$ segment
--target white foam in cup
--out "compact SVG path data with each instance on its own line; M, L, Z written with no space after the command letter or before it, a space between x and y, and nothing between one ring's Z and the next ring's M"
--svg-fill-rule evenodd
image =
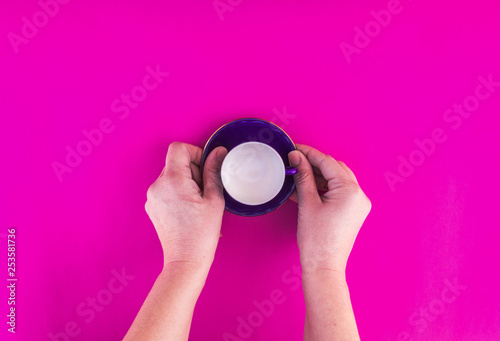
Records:
M223 185L229 195L236 200L244 204L251 205L258 205L263 204L273 199L280 191L283 185L285 177L285 167L282 158L275 149L266 144L259 142L247 142L239 145L230 150L223 161L221 169L221 177Z

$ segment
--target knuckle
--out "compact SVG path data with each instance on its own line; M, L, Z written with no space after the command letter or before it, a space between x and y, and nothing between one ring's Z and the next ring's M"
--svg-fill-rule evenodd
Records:
M296 176L295 180L300 183L308 182L311 176L310 172L303 170L301 171L300 171L294 176Z
M178 184L182 183L183 178L184 178L182 174L179 173L175 167L170 167L165 171L164 176L160 179L161 183L165 186L174 186L174 188L176 184Z
M364 201L366 196L358 184L353 181L349 181L345 183L345 188L347 192L353 200L361 202Z
M322 158L320 159L319 163L319 167L321 168L327 166L330 161L334 158L329 155L325 154L324 154Z
M162 181L167 184L170 184L175 180L176 176L175 168L171 167L165 171L163 178L162 176Z
M158 179L148 187L146 194L146 197L148 201L157 201L162 194L169 190L169 186L170 180L169 182L168 177L163 177Z
M351 180L345 180L344 184L345 186L351 194L356 195L363 193L359 185L353 181Z
M155 183L151 184L153 185L150 185L146 192L147 202L152 200L154 198L156 190L155 189Z
M368 213L371 211L372 207L372 203L370 199L365 195L365 203L366 209Z
M354 183L356 185L351 185L350 188L351 200L359 207L363 208L366 213L368 214L371 210L371 206L372 208L371 202L369 199L360 187L360 186Z
M177 150L182 147L183 143L178 141L174 141L170 143L168 149L169 151L173 150Z

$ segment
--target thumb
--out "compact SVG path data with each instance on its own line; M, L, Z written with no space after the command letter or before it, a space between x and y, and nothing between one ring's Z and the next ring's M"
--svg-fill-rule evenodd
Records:
M224 159L227 154L227 149L224 147L217 147L209 154L206 160L203 171L203 197L207 198L208 200L221 199L223 200L223 189L220 172L221 172L221 166Z
M316 184L315 179L313 172L312 167L307 158L302 152L298 150L293 150L288 155L289 161L291 166L297 168L298 172L294 175L294 179L296 187L298 200L298 204L306 204L310 203L321 202L321 201Z

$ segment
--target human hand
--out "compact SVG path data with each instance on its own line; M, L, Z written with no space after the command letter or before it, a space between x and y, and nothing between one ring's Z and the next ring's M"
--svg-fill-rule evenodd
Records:
M298 225L297 238L303 272L310 272L319 269L328 269L344 273L347 261L357 235L361 226L371 209L371 202L361 189L353 172L342 162L311 147L304 145L296 144L298 150L288 153L291 166L297 168L298 172L294 177L296 188L290 197L293 201L298 202ZM318 190L325 192L321 196Z
M169 146L166 158L166 164L158 179L148 188L145 209L156 229L164 252L164 266L173 263L185 263L209 268L212 263L220 235L221 222L225 204L220 176L220 168L227 151L224 147L215 148L206 159L202 175L200 170L202 155L202 149L193 145L177 142L172 142Z

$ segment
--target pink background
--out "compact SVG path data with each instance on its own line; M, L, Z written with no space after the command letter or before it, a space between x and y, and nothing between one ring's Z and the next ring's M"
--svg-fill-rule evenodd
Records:
M500 86L480 87L479 76L500 82L500 38L499 7L496 1L444 2L402 0L386 27L374 26L372 14L395 4L391 1L293 1L231 0L231 9L219 16L212 1L74 1L49 8L53 16L36 15L42 7L34 1L3 1L0 7L1 105L0 143L2 163L0 253L2 257L1 340L50 340L49 332L62 340L118 340L123 337L162 267L162 253L156 234L144 210L147 189L161 171L169 142L182 141L203 146L214 130L232 119L251 116L272 120L285 129L296 143L305 143L348 163L374 206L359 235L348 265L348 283L361 337L366 340L500 340L499 218L498 193ZM296 236L297 205L290 201L271 214L251 219L225 213L216 259L194 314L190 340L237 340L239 318L258 317L253 301L266 301L274 290L280 290L287 299L241 340L302 340L304 313L303 295L292 269L299 264ZM7 333L6 233L11 226L17 227L17 333ZM52 162L66 163L67 146L85 148L83 131L95 129L107 117L115 128L59 182ZM353 45L357 27L365 30L366 23L373 37L347 59L341 51L341 42ZM123 120L112 103L131 92L144 98ZM33 23L33 15L41 27L15 49L9 38L22 34L23 16ZM152 91L140 92L144 77L157 66L168 74ZM442 129L447 140L422 153L414 140L430 139L435 129ZM402 179L391 190L386 173L398 174L399 156L418 164L413 171L401 168ZM465 102L472 111L466 118L447 110ZM98 313L85 302L93 296L105 303ZM135 277L120 284L115 278L116 270ZM78 336L65 338L65 328ZM456 281L461 288L448 289Z

